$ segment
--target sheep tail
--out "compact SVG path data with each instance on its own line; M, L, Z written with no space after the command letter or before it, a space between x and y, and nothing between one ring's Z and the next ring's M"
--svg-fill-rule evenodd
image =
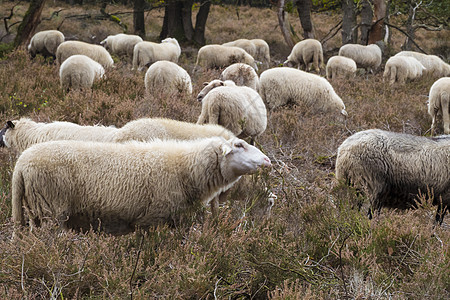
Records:
M24 195L24 190L25 190L23 177L21 171L13 172L12 185L12 218L15 226L25 225L24 223L23 206L22 206Z

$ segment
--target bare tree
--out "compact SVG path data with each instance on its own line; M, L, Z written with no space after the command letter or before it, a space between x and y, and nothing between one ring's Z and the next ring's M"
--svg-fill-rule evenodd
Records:
M370 31L369 32L369 37L368 44L371 44L381 40L383 40L384 24L384 19L388 16L387 13L388 13L387 8L388 6L385 0L372 0L373 2L373 7L375 22L372 26Z
M290 25L287 17L287 13L285 10L285 1L283 0L278 0L278 6L277 15L281 31L287 45L292 48L295 44L293 40L291 32L289 29Z
M342 4L343 17L342 20L342 44L356 43L357 39L357 33L356 28L357 30L356 19L356 3L352 0L342 0L341 4Z
M310 38L314 38L313 26L312 25L311 16L312 0L297 0L296 5L297 10L302 28L303 28L303 35L304 39Z
M144 14L146 1L144 0L134 0L133 3L133 17L134 33L142 37L146 36L145 35L145 21Z
M372 25L373 13L371 4L369 0L362 0L360 1L361 7L361 20L360 29L361 35L360 40L360 44L365 45L369 44L368 43L369 36L369 32L371 29Z
M28 10L25 14L23 19L17 30L17 34L14 41L14 47L16 48L23 44L25 44L33 33L40 22L40 17L45 4L46 0L31 0Z

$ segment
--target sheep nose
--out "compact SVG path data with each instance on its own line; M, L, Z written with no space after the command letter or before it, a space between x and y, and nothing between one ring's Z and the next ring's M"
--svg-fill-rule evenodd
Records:
M266 167L270 167L268 168L272 167L272 165L270 159L268 157L264 157L263 161L262 166Z
M199 95L197 98L198 102L201 102L203 98L203 96Z

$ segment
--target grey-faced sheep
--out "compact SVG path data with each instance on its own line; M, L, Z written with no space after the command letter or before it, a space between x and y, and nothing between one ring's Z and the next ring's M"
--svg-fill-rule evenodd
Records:
M45 57L51 56L56 59L56 52L59 45L64 42L65 37L60 31L56 30L44 30L46 31L41 31L33 35L27 48L33 58L38 54L42 54Z
M114 62L111 56L107 50L101 46L87 43L79 41L65 41L58 46L56 53L56 59L58 64L60 65L68 58L73 55L85 55L102 65L105 69L113 66Z
M124 55L128 56L132 58L133 54L134 47L138 42L142 42L144 40L140 36L136 35L132 35L120 33L115 35L110 35L100 43L102 45L108 50L115 54L119 56L124 56Z
M241 86L247 86L254 89L254 90L258 91L259 87L259 79L257 74L255 70L250 66L246 64L240 63L236 63L229 66L222 72L220 76L220 80L224 81L229 80L233 81L236 85Z
M349 58L342 56L333 56L327 61L326 70L326 76L328 80L334 79L339 76L343 76L347 77L354 76L357 70L356 62Z
M425 68L418 60L413 57L403 56L393 56L388 59L385 66L385 70L383 76L386 81L390 77L390 84L394 84L396 82L403 84L408 80L412 80L421 77L423 72Z
M192 92L192 86L191 79L189 75L183 68L172 62L163 60L165 61L158 61L152 64L146 72L144 82L147 93L152 93L159 90L163 90L167 92L178 93L185 93L191 96Z
M381 206L404 209L413 206L419 193L425 194L430 190L434 195L434 204L439 206L435 220L441 223L450 204L450 135L439 138L429 138L385 131L376 129L357 132L345 140L338 149L336 164L336 179L344 181L362 190L368 198L372 207L369 211L370 218L373 210L380 212Z
M260 94L270 111L276 108L290 103L295 104L305 104L313 112L320 112L331 113L335 117L344 115L347 116L344 103L340 97L335 92L332 86L326 79L316 75L292 68L282 67L269 69L263 72L260 77Z
M105 71L103 67L98 63L90 58L84 55L72 55L61 64L59 74L60 72L60 82L62 87L66 89L87 89L92 87L94 80L99 79L103 77Z
M270 49L268 44L265 40L261 39L251 39L256 48L256 53L254 57L255 60L260 61L261 61L263 65L265 68L269 68L270 64Z
M256 48L253 42L247 39L240 39L233 41L222 44L224 46L229 46L238 47L243 49L249 54L253 57L255 57L256 53Z
M382 52L379 46L375 44L371 44L366 46L357 44L346 44L341 47L339 51L339 56L342 56L350 58L354 60L359 68L364 68L369 71L374 72L378 69L381 64L382 58Z
M257 66L253 57L241 48L228 46L218 45L213 45L208 45L204 46L199 49L195 69L199 66L206 68L223 68L228 66L234 63L243 63L247 64L251 66L256 70L258 70Z
M165 60L177 63L179 58L181 54L181 49L178 42L175 38L166 38L159 43L149 42L145 41L137 43L134 48L133 57L133 69L136 69L140 71L157 61Z
M445 77L436 81L432 86L429 93L428 110L429 115L432 117L432 123L431 130L433 136L436 128L436 123L437 116L442 116L443 126L445 134L450 134L450 77Z
M425 68L424 73L432 75L438 77L450 76L450 65L446 63L436 55L428 55L420 53L413 51L401 51L394 56L406 56L413 57L419 61Z
M166 223L176 223L191 211L206 203L224 189L228 189L232 185L243 175L255 172L260 166L270 166L270 160L256 148L239 139L226 140L220 137L190 141L163 141L159 140L149 143L134 142L125 144L67 141L55 141L38 144L24 151L17 161L12 178L12 217L16 227L25 224L25 211L32 226L38 225L45 220L57 220L62 227L78 230L100 229L113 234L124 234L139 228L145 228Z
M283 65L286 67L293 67L298 66L299 70L304 65L305 70L309 72L311 65L314 65L315 71L319 73L321 67L324 63L322 45L318 40L312 39L305 39L305 40L298 42L293 48L290 54L287 58Z

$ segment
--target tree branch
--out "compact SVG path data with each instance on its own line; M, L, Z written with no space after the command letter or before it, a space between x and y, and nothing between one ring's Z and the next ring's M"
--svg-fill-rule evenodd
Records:
M427 54L414 40L411 36L402 29L396 26L386 22L384 24L388 26L396 29L408 37L411 41L422 53Z

